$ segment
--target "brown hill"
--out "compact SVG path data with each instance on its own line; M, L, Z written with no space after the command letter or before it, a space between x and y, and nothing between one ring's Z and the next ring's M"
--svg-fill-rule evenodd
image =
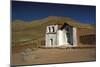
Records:
M31 22L27 22L19 20L17 20L13 22L12 23L12 39L13 43L19 42L22 41L32 40L36 40L40 38L43 38L45 35L45 30L47 25L56 24L62 24L66 22L67 23L78 28L82 28L93 29L95 30L95 26L89 24L85 24L79 23L79 22L67 17L61 17L53 16L49 16L49 17L42 19L38 20L34 20Z

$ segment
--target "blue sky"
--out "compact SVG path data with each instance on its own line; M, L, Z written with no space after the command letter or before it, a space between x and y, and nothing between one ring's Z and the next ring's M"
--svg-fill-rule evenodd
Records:
M32 2L26 2L16 1L12 1L12 20L19 20L30 21L44 18L50 16L56 16L69 17L75 20L83 23L94 24L96 23L96 6L92 6L84 5L86 6L80 5L75 5L61 4L56 4L52 3L54 4L46 3Z

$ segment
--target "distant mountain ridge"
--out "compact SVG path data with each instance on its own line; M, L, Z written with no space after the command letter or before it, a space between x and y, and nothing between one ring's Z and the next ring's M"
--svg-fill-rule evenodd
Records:
M20 26L22 26L24 28L24 25L25 27L29 27L30 26L31 27L33 25L33 26L40 25L40 24L46 24L49 25L49 24L63 24L63 23L67 23L69 24L76 27L81 27L81 28L89 28L89 27L92 27L92 25L91 24L83 24L83 23L79 23L79 22L70 18L67 17L49 16L43 19L39 19L39 20L34 20L30 22L26 22L21 20L15 20L15 21L13 21L12 26L13 28L16 28L16 26L19 26L21 30L22 28ZM19 28L18 28L19 29Z

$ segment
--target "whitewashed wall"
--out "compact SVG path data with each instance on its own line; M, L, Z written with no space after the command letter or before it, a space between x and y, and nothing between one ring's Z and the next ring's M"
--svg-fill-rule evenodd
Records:
M56 39L56 34L46 34L46 47L55 47L53 46L57 45L57 40L56 42L57 37ZM51 38L53 40L51 44Z
M58 30L57 33L57 45L59 46L66 45L67 47L68 43L67 40L66 31L64 30Z

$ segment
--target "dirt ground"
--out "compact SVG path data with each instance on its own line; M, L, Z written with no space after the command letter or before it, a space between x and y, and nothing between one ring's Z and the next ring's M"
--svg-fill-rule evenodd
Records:
M14 65L23 65L38 64L42 64L57 63L62 63L65 62L63 63L67 62L65 63L69 62L73 62L88 61L95 61L96 59L96 49L94 48L85 48L81 49L79 48L75 49L71 48L40 48L36 49L31 49L33 50L29 49L25 49L24 51L16 53L13 53L11 59L11 64Z

